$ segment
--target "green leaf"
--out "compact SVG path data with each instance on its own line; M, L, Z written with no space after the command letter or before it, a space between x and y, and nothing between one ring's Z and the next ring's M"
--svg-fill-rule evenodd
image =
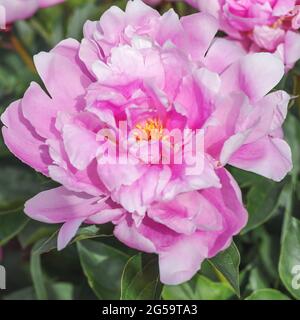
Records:
M257 247L255 251L259 256L261 262L260 271L264 267L265 272L274 280L279 278L277 265L279 260L279 253L278 249L279 243L279 237L277 240L273 238L271 234L262 226L254 230L251 236L252 242L257 236L257 243L258 249ZM270 286L265 284L264 288L268 288ZM252 288L252 291L262 288L259 288Z
M251 291L254 291L267 288L268 286L268 284L266 280L263 276L258 268L255 268L251 270L249 278L249 286L251 289Z
M41 257L38 253L34 253L36 247L40 245L38 241L35 246L32 249L30 263L30 270L33 283L37 299L40 300L46 300L48 299L48 295L46 287L43 273L41 263Z
M3 158L10 155L10 153L5 144L3 140L2 134L0 132L0 158ZM0 84L1 82L1 71L0 73ZM0 110L0 115L1 113L1 108Z
M24 228L28 221L27 217L24 213L17 211L16 212L10 213L4 215L0 215L0 246L2 246L15 236Z
M229 248L219 253L218 255L211 259L209 259L209 262L222 274L232 287L237 295L240 296L239 277L240 254L235 244L233 243L232 243Z
M54 300L70 300L74 299L74 288L73 284L69 283L59 282L57 283L49 284L47 288L49 299Z
M292 181L288 181L290 182L286 183L280 196L279 202L280 207L283 209L282 211L284 219L283 218L283 223L281 237L281 242L282 242L284 238L287 231L287 227L292 216L294 203L294 191L292 185Z
M290 298L279 291L278 290L270 289L266 288L268 289L261 289L254 292L249 296L244 300L290 300Z
M300 122L294 115L289 112L286 120L285 121L284 126L285 136L292 150L293 168L291 173L293 185L296 186L298 180L298 176L300 172L300 143L299 145L300 137Z
M77 246L82 267L89 284L99 299L120 299L121 290L120 286L121 282L122 273L129 256L118 250L110 246L103 243L90 240L85 240L77 243Z
M69 20L69 21L67 29L67 37L71 37L76 39L80 39L82 37L82 33L84 22L94 17L96 11L97 12L98 11L96 5L92 3L89 3L82 7L80 7L75 9Z
M158 260L156 256L151 255L137 254L129 259L125 266L122 277L121 284L121 300L156 300L160 299L162 288L159 278Z
M34 195L40 191L40 185L38 181L35 173L29 169L17 166L9 165L4 162L5 161L0 161L1 170L0 181L0 214L19 209L23 207L24 202Z
M162 295L164 300L226 300L230 298L234 293L231 287L226 283L214 282L207 278L201 275L197 274L190 281L180 285L174 286L164 286L163 293Z
M263 178L260 176L254 173L236 168L237 167L229 167L231 173L234 177L235 179L238 183L241 188L245 188L250 187L260 182Z
M47 292L49 296L49 299L54 300L70 300L74 299L74 286L70 283L58 282L56 283L48 284L47 288ZM26 288L18 290L9 294L6 295L2 298L5 300L37 300L35 289L32 287L26 287Z
M30 220L18 235L18 239L22 247L23 248L27 248L27 247L32 245L42 239L46 237L48 237L55 232L57 228L56 226L43 223L34 220Z
M278 207L278 199L283 186L282 184L274 182L265 179L254 185L250 190L247 195L247 207L249 215L249 219L247 224L245 228L243 229L242 234L244 234L268 221L277 211Z
M91 226L79 228L79 229L76 235L72 240L70 243L70 245L79 241L87 239L93 239L103 237L111 237L111 235L104 234L100 233L100 228L96 227L95 225L91 225ZM42 244L38 247L37 247L35 252L41 254L49 252L57 248L57 238L59 230L56 230L50 237L40 242Z
M285 286L288 290L295 298L300 299L300 221L292 217L289 222L287 228L283 241L280 255L279 268L279 274L281 279Z
M27 287L13 292L4 296L3 299L6 300L36 300L36 297L35 292L33 287Z
M18 37L23 40L22 41L27 48L31 48L34 44L34 32L30 26L27 21L21 20L14 22L14 26L16 29L17 34L18 32Z

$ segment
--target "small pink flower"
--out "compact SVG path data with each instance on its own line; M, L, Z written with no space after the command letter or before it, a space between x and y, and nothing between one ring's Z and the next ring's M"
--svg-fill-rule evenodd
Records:
M66 0L0 0L0 6L1 6L5 9L6 23L9 24L15 22L13 21L21 20L29 18L34 15L36 11L40 8L46 8L65 1Z
M58 248L63 249L75 234L82 223L99 224L111 222L115 225L114 233L117 238L132 248L158 254L161 280L169 285L188 281L197 271L205 258L212 257L229 246L232 239L246 224L247 216L237 184L224 167L228 163L263 175L277 181L283 178L291 168L291 152L283 137L281 127L286 115L289 96L283 91L269 93L284 75L284 66L279 59L268 53L247 54L237 42L214 38L218 28L216 20L210 15L200 13L180 18L171 10L162 15L139 0L128 2L125 12L113 6L96 22L86 21L82 43L72 39L64 40L48 53L43 52L34 57L35 64L50 96L44 92L38 84L32 83L22 99L11 104L2 116L4 140L9 149L24 162L63 186L40 193L25 204L25 213L34 219L48 223L63 223L58 238ZM188 140L170 140L172 129L182 134ZM173 152L169 160L164 152L170 148ZM190 153L195 140L199 149ZM158 151L149 155L149 147ZM182 161L177 162L177 155L182 155ZM127 138L126 131L135 133ZM193 158L199 166L194 167Z
M273 52L284 61L287 69L292 68L295 63L300 57L300 36L299 32L300 22L300 10L299 1L293 0L213 0L209 1L201 0L186 0L192 5L198 8L203 12L207 12L215 16L220 22L221 29L227 33L231 37L242 41L247 50L254 52L266 51Z

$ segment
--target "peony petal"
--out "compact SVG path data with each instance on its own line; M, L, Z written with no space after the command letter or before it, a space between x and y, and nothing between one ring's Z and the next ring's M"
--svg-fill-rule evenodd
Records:
M286 64L288 68L292 68L296 62L300 59L300 34L295 32L289 31L286 34L285 38L284 49L284 54L285 64Z
M41 88L37 83L31 83L22 100L22 109L24 117L28 120L35 129L40 136L47 139L56 137L57 133L56 129L54 124L56 115L59 110L59 108Z
M183 171L179 173L177 177L173 177L165 187L163 191L163 200L168 201L172 200L175 196L183 192L187 192L196 190L200 190L213 187L217 188L221 187L219 179L210 160L206 157L202 160L201 158L201 162L198 169L197 166L186 167Z
M55 181L63 185L71 191L78 192L84 192L91 195L97 196L97 195L106 193L107 191L98 176L95 172L96 165L92 162L87 168L88 169L80 171L74 172L73 170L67 169L57 166L49 166L49 176Z
M251 130L247 130L243 132L238 132L238 133L232 136L227 140L225 142L221 151L220 156L220 161L221 165L225 166L227 164L234 153L241 148L251 133Z
M256 108L253 112L260 116L259 124L258 123L247 141L248 143L258 139L272 132L281 128L285 119L287 115L288 110L288 106L291 98L289 94L282 90L278 90L269 94L259 101Z
M93 72L92 67L95 61L103 59L102 58L102 54L100 49L95 42L87 39L82 39L79 51L79 57L82 62L83 62L90 73L93 74Z
M204 63L207 68L212 71L220 74L229 66L233 63L237 61L241 58L247 54L245 50L240 43L240 42L227 39L223 38L217 38L212 44L208 51L206 57L205 55Z
M73 219L66 222L63 225L60 229L58 236L57 243L57 250L59 251L65 248L67 245L72 239L75 236L78 229L85 219L86 218L80 218L76 219Z
M106 208L108 209L104 209L100 212L94 215L90 216L87 220L88 223L99 224L104 224L110 222L112 222L118 220L122 217L123 217L126 212L123 208L110 208L112 209Z
M1 116L1 120L5 127L2 128L2 132L5 143L11 152L16 155L19 159L35 169L36 170L46 175L48 174L48 167L52 162L49 156L47 148L42 138L38 136L33 128L25 118L22 113L21 104L20 100L11 104Z
M207 257L208 251L207 247L205 243L205 238L200 234L195 233L194 235L188 236L183 237L167 250L159 254L159 261L160 279L164 284L171 285L176 285L190 280L200 268L203 260Z
M44 8L49 7L63 2L66 0L38 0L39 6L39 7Z
M205 138L205 147L207 152L215 158L218 159L222 148L225 141L236 132L236 125L241 122L239 120L241 114L248 114L249 106L249 100L247 96L241 92L240 93L236 93L225 96L220 96L217 100L215 104L216 109L211 118L212 122L208 124L204 138Z
M78 58L79 43L75 40L71 39L67 39L62 41L52 50L48 53L42 52L35 56L34 60L37 70L52 98L58 101L62 105L65 110L74 110L74 108L79 108L83 102L80 98L85 92L86 88L91 82L88 74L84 72L83 65Z
M178 90L178 94L175 100L175 105L176 111L187 118L188 122L188 127L192 129L200 129L214 110L213 103L219 91L221 84L220 78L217 73L212 72L205 68L200 68L194 72L194 76L188 76L184 77Z
M189 2L195 7L201 11L204 12L206 12L216 17L218 17L218 15L220 8L220 1L218 0L208 0L210 1L204 0L186 0Z
M98 168L98 172L99 176L107 188L111 191L117 189L119 189L122 185L126 185L130 186L136 181L144 174L147 169L147 167L143 165L131 165L130 163L124 164L114 162L118 161L119 162L123 160L119 157L118 159L114 159L106 164L99 164ZM125 162L127 160L124 158Z
M273 15L276 16L283 16L287 14L294 9L295 5L295 0L277 0L275 5L273 9Z
M97 151L99 144L96 140L96 134L82 127L75 125L65 125L63 128L63 139L66 152L72 165L79 170L84 170L92 161L96 157Z
M81 218L86 218L91 215L95 214L101 210L104 204L100 201L100 196L96 197L83 193L77 193L70 191L63 187L59 187L57 188L42 192L37 195L25 203L25 207L24 212L30 217L41 222L52 223L60 223L74 219Z
M230 244L233 236L240 232L240 230L247 224L248 215L246 210L243 205L241 191L233 177L223 168L218 169L218 173L222 186L220 189L215 188L205 189L201 193L219 212L222 217L223 223L222 231L213 233L210 233L209 257L213 257L219 252L226 249Z
M100 28L103 32L105 40L110 42L114 44L116 42L119 40L119 36L122 30L124 29L125 25L125 13L120 8L116 6L111 6L108 10L104 12L100 19L99 24Z
M197 191L178 194L178 196L171 201L155 204L148 209L148 216L157 222L163 224L176 232L189 235L193 233L197 230L208 231L213 231L220 230L222 226L222 220L220 215L216 208L211 204Z
M1 5L5 8L6 14L6 23L9 24L17 20L21 20L26 19L34 15L38 8L38 2L35 0L31 0L24 2L24 0L1 0L0 5Z
M139 232L138 231L132 219L128 214L122 221L118 223L114 230L114 234L120 241L124 243L128 246L148 253L152 253L156 252L156 249L153 243L149 239L145 237Z
M162 45L170 41L175 42L177 37L183 32L182 26L179 19L178 14L172 9L170 9L162 15L159 25L159 29L157 33L156 40L160 45Z
M276 181L281 181L292 168L291 150L288 144L283 139L269 137L265 137L255 142L241 146L229 159L229 164L245 170L251 171Z
M216 34L218 30L218 23L216 19L212 16L208 14L204 13L197 13L191 15L185 16L180 19L180 21L184 30L182 37L178 39L178 43L181 48L188 54L192 56L195 60L201 61L204 57ZM197 30L197 32L194 31Z
M144 3L144 2L140 0L137 0L133 1L128 1L127 4L125 14L126 12L125 20L126 18L126 24L135 26L141 26L146 23L148 23L150 19L159 18L160 16L158 12L154 9Z
M222 84L222 91L226 93L242 91L245 92L252 101L257 101L271 91L279 82L284 74L284 65L278 58L271 54L267 53L257 53L246 56L230 66L221 76Z

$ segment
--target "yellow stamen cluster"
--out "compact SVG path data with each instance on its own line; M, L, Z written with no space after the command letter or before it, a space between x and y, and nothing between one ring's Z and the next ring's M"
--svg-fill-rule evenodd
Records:
M153 118L155 119L149 119L145 122L136 125L136 129L140 130L142 134L137 133L136 137L137 141L144 140L150 141L151 140L159 140L163 138L164 128L162 123L159 119Z
M284 17L280 17L277 21L272 24L271 26L273 29L277 29L277 28L281 27L281 26L284 22L286 18Z

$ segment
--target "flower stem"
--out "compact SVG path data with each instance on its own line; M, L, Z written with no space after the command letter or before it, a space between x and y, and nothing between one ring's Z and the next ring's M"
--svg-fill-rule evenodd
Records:
M18 54L28 68L31 72L36 73L36 70L34 65L32 59L22 44L16 36L12 35L11 34L10 41L13 48Z

